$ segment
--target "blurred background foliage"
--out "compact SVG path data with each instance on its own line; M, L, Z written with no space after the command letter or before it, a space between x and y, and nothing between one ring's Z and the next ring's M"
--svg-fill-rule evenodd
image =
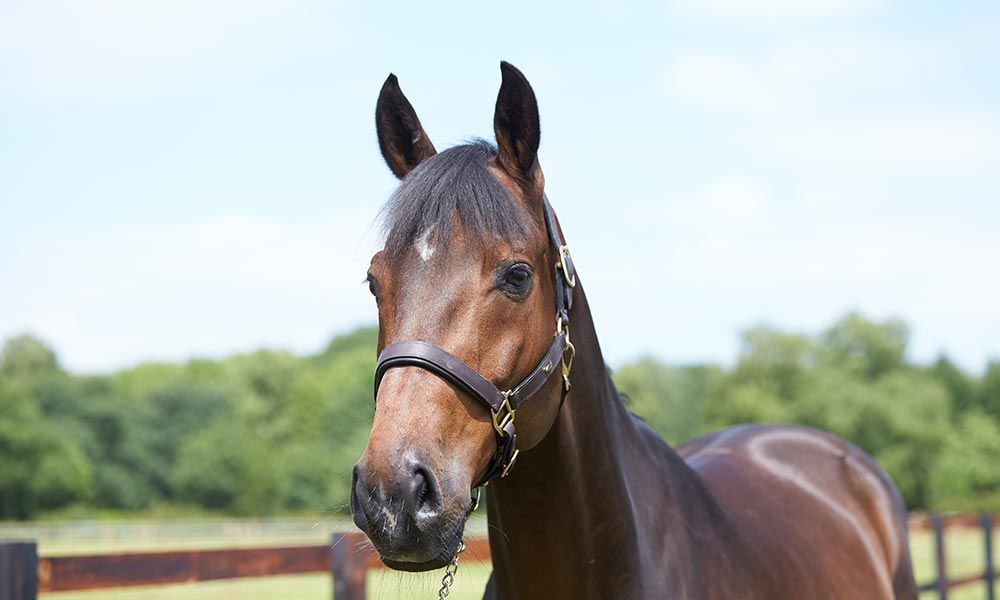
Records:
M62 371L53 349L28 335L6 340L0 360L0 518L15 519L65 515L126 514L175 508L240 515L346 511L351 468L366 443L373 409L371 395L377 330L368 326L334 338L321 353L305 357L267 350L215 360L196 359L183 364L147 363L108 375L84 376ZM967 374L944 355L929 366L907 361L908 329L900 320L874 321L852 312L815 336L758 326L742 333L742 349L734 365L669 365L649 357L622 366L613 374L630 407L673 444L726 425L751 421L800 423L830 430L869 451L897 482L911 509L1000 509L1000 359L990 363L982 375Z

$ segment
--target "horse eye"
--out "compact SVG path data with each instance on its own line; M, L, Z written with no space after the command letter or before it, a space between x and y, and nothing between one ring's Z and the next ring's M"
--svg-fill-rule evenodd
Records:
M368 275L364 281L367 282L370 293L377 298L377 288L376 283L374 279L371 275Z
M530 267L524 264L516 264L507 270L504 276L503 281L504 285L514 291L523 291L530 282L531 274Z

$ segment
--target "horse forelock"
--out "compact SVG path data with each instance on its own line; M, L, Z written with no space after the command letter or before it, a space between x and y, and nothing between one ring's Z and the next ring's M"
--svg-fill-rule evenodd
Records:
M434 253L432 245L445 245L455 234L456 225L462 227L463 233L470 241L485 244L501 239L516 242L526 241L534 228L509 191L490 169L490 162L496 155L496 147L483 140L474 140L469 143L453 147L427 159L407 175L385 205L380 215L386 250L390 255L398 255L415 244L424 261Z

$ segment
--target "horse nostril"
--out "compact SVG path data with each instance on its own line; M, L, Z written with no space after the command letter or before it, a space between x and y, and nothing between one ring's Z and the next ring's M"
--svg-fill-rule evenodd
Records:
M437 513L441 508L441 497L434 478L426 469L421 466L416 468L411 477L410 491L415 513Z
M352 473L352 478L350 498L350 506L353 519L359 528L364 529L368 521L367 508L366 503L362 501L365 495L364 485L359 476L359 469L356 464Z

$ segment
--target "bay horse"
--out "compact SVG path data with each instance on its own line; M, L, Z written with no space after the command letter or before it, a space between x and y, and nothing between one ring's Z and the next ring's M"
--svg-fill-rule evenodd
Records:
M351 505L354 522L365 532L387 567L420 572L456 564L466 519L475 502L470 490L488 484L487 508L493 572L485 590L485 599L915 599L917 595L907 543L904 503L889 477L862 450L821 430L787 425L742 425L714 432L673 448L627 410L605 365L584 291L546 194L538 156L540 129L536 96L522 72L504 61L494 120L496 147L481 140L437 152L393 74L385 81L376 105L376 128L382 156L401 183L383 210L385 245L372 259L367 280L378 305L379 327L374 416L369 442L353 472ZM622 260L656 260L625 255Z

